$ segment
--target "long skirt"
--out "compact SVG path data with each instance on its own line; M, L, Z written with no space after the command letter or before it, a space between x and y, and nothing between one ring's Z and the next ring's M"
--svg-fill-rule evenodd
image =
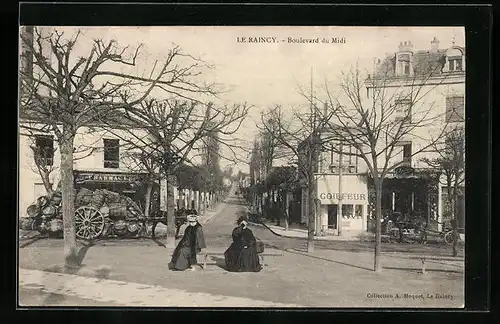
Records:
M231 246L226 250L224 254L226 266L227 271L235 271L239 268L239 264L240 248L235 245L236 244L231 244Z
M174 251L171 262L172 267L176 270L185 270L189 268L190 266L198 264L197 263L197 258L195 253L193 256L192 249L188 247L182 247L180 248L176 248Z
M260 264L259 258L257 253L254 247L243 248L237 249L237 247L230 246L225 253L225 258L226 262L227 270L233 272L258 272L263 268Z

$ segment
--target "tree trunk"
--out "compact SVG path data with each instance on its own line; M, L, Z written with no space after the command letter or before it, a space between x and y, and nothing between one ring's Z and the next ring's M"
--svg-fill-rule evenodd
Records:
M61 153L61 160L60 165L61 179L62 203L63 225L64 247L64 251L65 267L78 267L81 261L77 257L78 253L76 241L75 225L74 186L73 163L73 151L74 135L62 133L64 138L60 141Z
M315 188L313 184L313 181L310 181L308 188L309 209L308 212L308 230L307 245L307 249L308 253L310 253L314 252L314 245L315 223L316 210L315 195ZM311 175L310 180L312 177Z
M175 223L175 216L174 211L175 207L174 196L174 188L173 183L175 179L173 176L167 176L167 198L166 202L167 206L167 245L166 243L167 248L175 249L175 236L176 232Z
M453 193L453 209L452 220L451 225L452 223L453 239L453 255L455 258L458 254L458 222L457 218L458 210L458 187L456 183L455 182Z
M145 217L149 217L150 213L151 199L151 195L153 187L153 183L152 181L148 181L145 198L145 208L144 213Z
M47 193L47 195L51 196L54 193L53 186L50 182L50 177L49 179L50 172L46 171L38 170L40 171L39 173L41 177L42 181L42 182Z
M285 231L288 231L289 229L289 195L287 191L285 193L285 206L284 210L285 222Z
M381 249L381 218L382 210L381 212L382 189L382 179L375 179L376 202L375 219L376 224L375 239L375 245L374 268L374 272L381 272L382 268L380 263Z

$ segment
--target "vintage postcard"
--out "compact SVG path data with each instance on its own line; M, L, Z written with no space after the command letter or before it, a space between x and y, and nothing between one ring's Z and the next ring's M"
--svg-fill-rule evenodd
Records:
M466 56L464 27L310 27L204 26L80 27L20 26L18 183L19 219L19 306L67 306L303 308L464 308L465 228L465 131Z

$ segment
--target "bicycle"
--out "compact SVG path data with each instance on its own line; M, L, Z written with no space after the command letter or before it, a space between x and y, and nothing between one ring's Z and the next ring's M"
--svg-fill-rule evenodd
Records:
M425 232L426 242L427 240L427 232L434 233L446 244L449 245L453 244L454 240L454 234L456 235L457 241L457 242L461 243L462 239L458 231L461 228L459 228L455 231L450 227L446 227L446 222L435 222L439 225L443 225L442 229L440 231L429 229L427 225L423 230Z

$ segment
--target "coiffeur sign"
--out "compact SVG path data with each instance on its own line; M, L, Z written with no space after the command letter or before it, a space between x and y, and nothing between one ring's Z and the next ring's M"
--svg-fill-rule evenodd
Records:
M353 200L359 200L366 201L367 198L365 194L355 193L344 193L341 195L338 193L320 193L320 199L324 200L325 199L329 199L329 200L333 199L337 200L339 199L352 201Z

